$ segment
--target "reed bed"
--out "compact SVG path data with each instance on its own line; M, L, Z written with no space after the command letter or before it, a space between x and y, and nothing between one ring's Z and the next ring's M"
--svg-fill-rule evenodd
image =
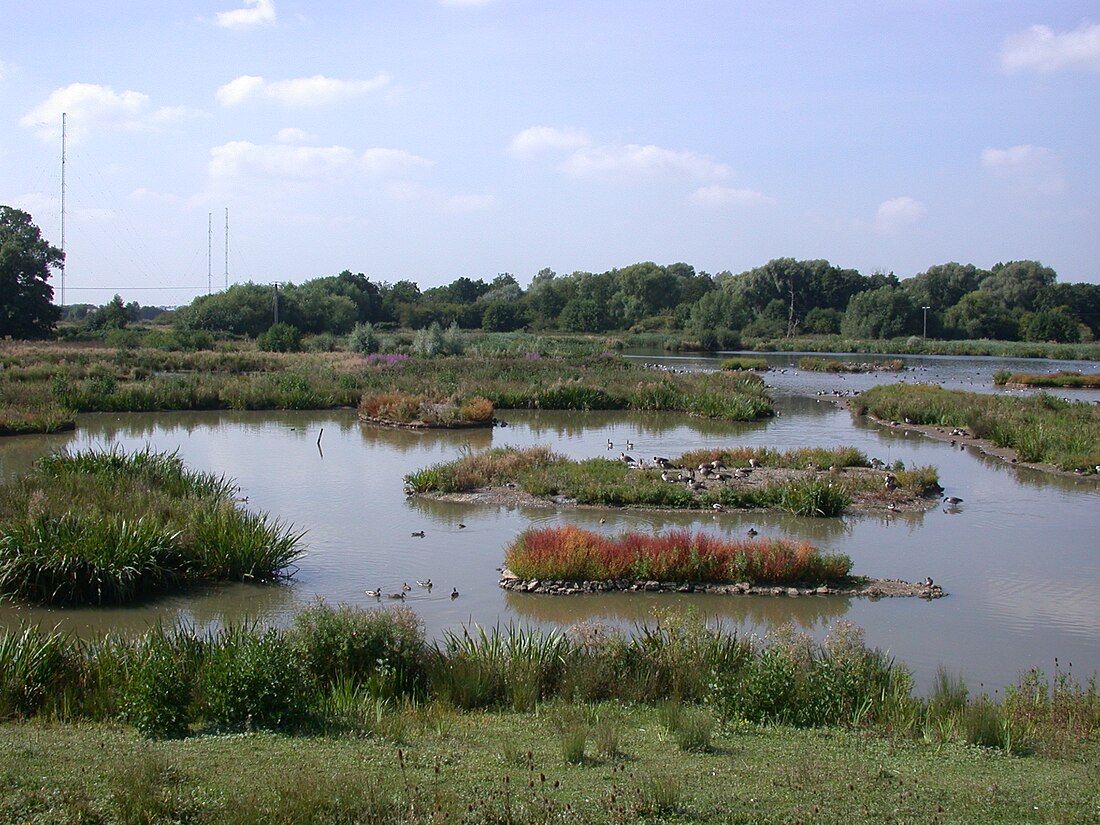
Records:
M750 420L770 416L775 412L762 381L752 373L698 374L659 373L609 352L555 355L533 349L520 354L506 346L500 355L488 346L484 353L470 349L466 355L423 357L391 352L366 356L348 352L273 353L244 349L184 352L146 348L117 350L73 345L0 344L0 409L10 410L0 421L11 421L9 432L66 425L74 413L100 411L323 409L358 406L363 397L389 393L423 396L436 401L456 396L481 397L498 409L613 409L664 410L732 420Z
M905 420L924 425L965 428L976 437L987 439L997 446L1013 449L1021 461L1051 464L1060 469L1094 474L1100 466L1100 406L1082 402L1066 401L1047 394L1030 397L1003 396L942 389L933 385L902 385L876 386L854 399L852 409L858 414L869 413L883 420Z
M860 629L839 621L821 642L783 627L764 638L745 638L692 612L663 612L627 631L587 622L566 630L543 631L521 627L469 628L449 633L433 644L425 640L421 623L404 608L368 610L316 603L288 629L236 625L198 634L190 627L154 628L136 639L107 637L89 642L27 625L0 631L0 719L48 719L63 722L123 720L149 739L262 729L311 734L327 732L399 739L407 734L414 710L430 728L455 711L510 708L537 718L557 706L569 708L560 721L578 735L603 728L601 750L616 759L624 745L614 729L614 703L658 705L664 723L685 751L706 750L715 731L743 730L746 724L846 727L880 732L895 741L967 742L1008 751L1071 758L1087 749L1100 728L1100 706L1095 675L1083 684L1056 662L1053 679L1033 668L999 700L970 695L962 681L945 675L928 698L914 697L909 672L883 652L866 646ZM668 709L687 705L687 716Z
M1001 370L994 374L994 384L1000 386L1007 385L1017 385L1039 387L1083 389L1100 389L1100 373L1084 373L1077 371L1061 371L1053 373L1012 373L1006 370Z
M721 369L726 370L739 371L743 370L762 371L766 371L769 367L767 360L763 358L758 358L739 356L724 359L721 364Z
M505 564L519 579L560 581L636 581L651 580L686 583L817 584L845 581L850 577L851 559L841 554L822 554L809 543L765 538L730 540L684 530L674 530L659 536L630 532L610 537L572 526L531 529L523 532L506 551Z
M906 368L903 359L892 359L880 362L851 362L807 356L799 359L798 367L805 371L836 373L862 373L882 371L900 372Z
M480 396L452 395L443 399L423 394L411 394L399 392L376 392L364 394L359 403L359 415L368 420L394 424L414 424L439 427L474 425L489 425L493 422L494 408L492 402Z
M116 449L51 455L39 460L27 476L0 486L0 595L47 604L124 604L199 581L257 581L284 578L302 552L300 531L263 513L252 513L236 506L236 484L226 477L188 470L176 453L157 453L148 449L130 454Z
M844 468L868 468L871 462L856 448L804 448L780 452L766 448L697 449L670 461L670 467L690 469L717 461L725 471L741 467L769 480L750 483L726 475L700 489L664 480L662 468L633 466L621 460L598 458L573 461L542 447L528 448L496 448L479 453L472 453L407 474L405 480L409 490L418 493L451 494L512 485L531 495L547 499L566 500L589 506L689 509L727 508L742 509L776 509L811 517L833 517L841 514L857 499L887 500L895 494L882 489L882 476L873 473L841 474ZM901 496L920 497L939 491L938 474L933 467L905 469L899 465L893 469Z

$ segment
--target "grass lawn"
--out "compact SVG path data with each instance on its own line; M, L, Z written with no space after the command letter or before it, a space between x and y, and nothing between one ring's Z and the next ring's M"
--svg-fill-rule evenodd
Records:
M151 822L686 822L949 823L1096 822L1100 817L1100 749L1095 741L1072 758L1019 757L971 746L937 744L834 729L801 730L768 726L715 731L708 749L684 750L666 723L667 710L640 706L552 704L535 714L456 712L434 705L390 716L385 734L363 738L290 737L266 733L209 736L149 743L127 728L111 725L4 724L0 731L0 823ZM583 739L583 757L575 746Z

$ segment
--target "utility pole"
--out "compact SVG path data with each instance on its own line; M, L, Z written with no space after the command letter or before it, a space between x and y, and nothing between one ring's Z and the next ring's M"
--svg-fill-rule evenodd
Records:
M65 306L65 292L66 274L64 253L65 251L66 191L65 173L66 169L66 113L62 112L62 121L61 162L61 198L60 247L62 254L61 264L60 305Z
M274 324L279 324L279 307L278 284L277 282L273 284L274 291L273 292L273 319Z
M928 306L921 306L924 314L924 319L923 338L927 340L927 320L928 310L932 307Z
M208 296L212 291L212 212L208 212Z
M225 259L224 282L224 288L228 291L228 278L229 274L228 269L229 254L228 250L229 238L229 211L227 206L225 212Z

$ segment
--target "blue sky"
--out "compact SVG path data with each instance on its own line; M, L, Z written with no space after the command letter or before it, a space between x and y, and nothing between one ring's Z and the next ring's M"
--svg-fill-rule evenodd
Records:
M28 210L51 242L60 243L61 112L66 112L66 302L104 303L115 293L144 304L178 305L225 282L225 209L229 209L229 281L302 281L351 269L379 281L415 280L423 287L510 272L525 286L539 269L601 271L639 261L686 262L711 273L744 271L776 257L825 258L837 265L907 277L949 260L989 267L998 261L1033 257L1058 270L1060 281L1100 281L1100 4L961 0L950 2L785 2L601 0L402 0L392 2L301 0L107 0L95 3L11 0L0 37L0 202Z

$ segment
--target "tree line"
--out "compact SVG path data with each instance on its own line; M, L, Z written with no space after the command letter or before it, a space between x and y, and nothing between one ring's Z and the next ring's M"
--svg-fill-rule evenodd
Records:
M736 346L742 339L773 339L810 334L836 334L862 339L923 335L938 338L1075 342L1100 338L1100 284L1057 282L1056 271L1032 259L997 264L987 271L972 264L942 263L901 281L894 273L874 272L868 275L821 260L779 258L745 272L708 274L682 262L664 265L646 261L600 273L577 271L562 276L547 268L537 273L525 290L511 273L500 274L488 281L466 277L422 291L414 281L380 282L350 270L293 284L242 283L196 299L171 313L179 331L259 337L277 322L305 335L345 335L365 323L382 330L460 327L467 330L596 333L619 331L679 334L706 349ZM49 337L63 313L54 304L49 270L63 265L63 254L44 240L26 212L0 205L0 337ZM90 331L115 328L156 316L158 309L125 302L117 295L101 308L86 304L63 308L65 319Z

